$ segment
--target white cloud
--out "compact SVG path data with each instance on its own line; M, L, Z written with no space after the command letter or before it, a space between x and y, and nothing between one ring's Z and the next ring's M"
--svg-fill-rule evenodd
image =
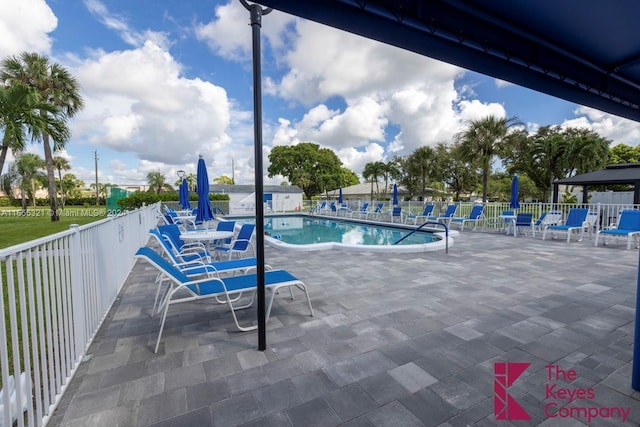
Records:
M561 126L564 127L572 127L589 129L606 138L612 141L611 146L623 143L634 147L640 143L640 123L624 118L607 113L588 107L581 106L576 109L575 113L580 116L574 119L564 121Z
M236 0L230 0L227 4L215 7L215 19L206 24L200 23L196 24L195 29L196 37L207 44L213 52L227 59L242 61L252 61L252 33L249 12ZM282 47L288 35L282 33L288 24L296 19L291 16L277 11L273 11L263 18L263 24L260 29L261 36L267 40L267 45L277 50Z
M196 79L188 79L181 76L181 67L168 52L148 40L140 49L113 52L87 60L78 66L74 73L78 78L85 93L86 108L75 118L73 124L74 138L94 144L101 144L116 150L135 153L141 159L173 165L179 165L197 159L197 154L203 154L212 160L217 153L224 151L231 139L226 132L230 122L231 108L225 90L211 83Z
M84 0L85 5L91 14L95 16L105 27L116 32L124 42L134 47L142 46L145 42L150 41L166 49L169 47L169 42L166 34L149 30L140 32L130 27L125 18L119 16L109 11L105 5L100 0Z
M503 105L496 103L484 103L478 100L469 101L465 100L459 103L460 113L461 118L465 121L477 120L491 115L499 118L503 118L507 117L506 111Z
M5 0L0 2L0 58L18 54L23 51L36 52L43 54L48 54L51 48L52 40L49 34L57 27L58 21L53 12L44 0L27 0L13 1Z
M512 86L514 86L514 84L510 82L504 80L498 79L494 79L496 87L501 88Z
M290 40L291 50L282 55L282 61L290 70L273 88L278 96L308 105L335 96L340 96L349 99L380 92L389 94L406 86L427 80L448 81L461 74L462 70L457 67L352 34L308 21L297 21L295 29L298 38Z
M265 86L266 93L310 107L301 120L282 119L274 138L275 145L296 143L294 141L310 141L332 148L339 153L346 166L359 173L365 164L360 159L366 158L370 161L382 160L396 154L408 154L422 145L434 145L439 142L449 140L459 131L462 122L471 111L471 105L458 108L459 96L453 85L455 79L462 75L463 70L419 55L308 21L296 21L294 30L297 38L290 40L291 50L281 54L281 62L288 70L279 81L267 79ZM402 130L391 143L385 142L394 136L387 134L390 124ZM326 101L344 100L344 108L329 108ZM485 106L485 110L496 110L493 106ZM371 147L376 147L375 151L367 151ZM372 153L379 157L372 158Z

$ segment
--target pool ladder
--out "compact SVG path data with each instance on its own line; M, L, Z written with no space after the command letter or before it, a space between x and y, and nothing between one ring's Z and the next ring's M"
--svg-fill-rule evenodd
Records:
M423 223L419 226L392 244L395 245L412 235L423 228L424 226L429 225L434 225L443 227L445 231L445 253L449 254L448 253L448 228L446 224L438 222L432 221L428 221Z

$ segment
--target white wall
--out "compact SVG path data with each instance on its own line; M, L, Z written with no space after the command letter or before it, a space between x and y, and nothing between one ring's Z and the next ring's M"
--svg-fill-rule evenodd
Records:
M621 192L617 192L607 191L605 192L588 192L587 194L589 198L589 203L616 204L633 204L633 191ZM582 192L577 193L577 198L578 202L582 202Z

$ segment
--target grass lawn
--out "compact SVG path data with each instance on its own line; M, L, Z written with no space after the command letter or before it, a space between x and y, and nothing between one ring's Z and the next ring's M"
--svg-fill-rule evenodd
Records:
M47 207L28 208L26 216L21 216L21 212L20 208L0 208L0 248L3 248L32 240L62 231L68 230L71 224L77 224L82 225L106 218L106 207L82 207L72 206L60 211L60 222L51 222L50 217L50 211Z

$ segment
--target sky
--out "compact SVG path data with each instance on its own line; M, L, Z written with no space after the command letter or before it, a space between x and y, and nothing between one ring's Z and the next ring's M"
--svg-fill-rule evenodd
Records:
M78 80L86 108L68 121L72 134L65 150L57 154L70 160L71 172L88 185L95 182L95 159L97 155L99 182L128 186L145 184L148 172L161 171L169 183L176 182L178 169L194 174L199 154L206 160L210 179L223 175L234 176L236 184L254 184L254 173L252 49L249 15L238 0L0 0L0 59L26 51L38 53L67 68ZM557 125L589 128L616 144L639 145L640 124L351 34L276 11L262 17L263 164L265 184L279 184L287 179L280 176L267 177L268 156L273 146L312 142L334 150L345 166L360 175L366 163L411 154L416 148L451 141L471 121L488 115L519 118L532 133L540 126ZM27 150L43 156L41 144L32 144Z

